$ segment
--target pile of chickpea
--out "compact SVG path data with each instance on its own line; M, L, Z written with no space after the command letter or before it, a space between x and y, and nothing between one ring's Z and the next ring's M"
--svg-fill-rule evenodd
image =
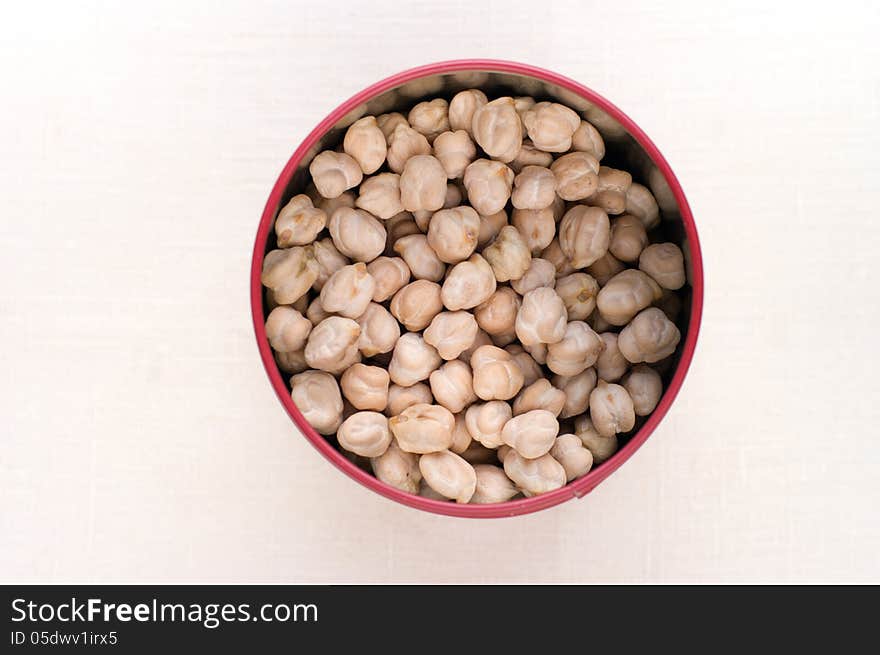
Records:
M606 146L598 130L566 105L525 97L488 99L482 91L470 88L447 99L419 102L407 112L362 117L348 127L339 150L319 152L308 167L313 184L282 207L274 223L278 248L266 254L262 274L270 309L265 329L280 369L290 374L292 401L318 433L335 439L343 453L382 481L405 492L462 503L496 503L557 490L615 454L621 435L654 410L664 389L659 371L670 365L681 335L675 323L687 274L679 246L659 240L660 211L651 191L624 171L600 165Z

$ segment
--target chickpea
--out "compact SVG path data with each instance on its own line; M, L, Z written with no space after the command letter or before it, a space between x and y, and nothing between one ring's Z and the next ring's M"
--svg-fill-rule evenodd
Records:
M471 345L476 337L479 327L473 315L465 311L446 311L438 314L433 318L430 324L424 331L425 342L433 346L444 360L455 360Z
M534 97L528 96L520 96L514 98L514 106L522 122L524 114L534 108L537 102ZM525 126L522 127L525 131Z
M394 246L398 240L406 236L422 234L412 214L408 212L401 212L385 222L386 234L387 232L386 240L385 255L390 257L395 254Z
M519 279L527 272L531 262L531 255L528 245L518 230L511 225L502 227L495 240L483 250L482 254L490 265L497 281L502 282Z
M604 343L604 349L597 360L595 368L599 377L607 382L617 382L626 374L630 367L630 363L623 357L618 347L618 334L610 332L605 332L599 335Z
M391 314L409 330L414 332L422 330L428 326L437 314L442 311L441 288L438 284L425 280L417 280L406 285L393 296L390 305Z
M558 103L548 102L538 102L531 108L522 113L522 123L534 145L544 151L560 153L568 151L571 147L573 134L580 126L581 120L577 113L565 106Z
M384 133L379 127L376 118L372 116L368 116L355 121L347 130L343 142L343 150L357 162L364 174L371 174L377 171L385 161L387 150L387 145Z
M442 451L448 449L453 443L454 416L445 408L439 405L417 404L407 408L400 414L392 417L389 421L389 426L402 450L413 453L422 454Z
M342 422L343 403L338 384L331 374L324 372L311 370L299 373L290 379L292 400L308 423L320 434L327 435L335 433Z
M561 278L573 273L577 270L571 263L563 252L559 244L558 237L554 237L550 244L541 253L541 258L545 259L553 264L556 270L556 277Z
M504 473L524 492L531 495L536 495L549 492L563 487L566 483L566 472L562 465L547 453L535 459L527 459L522 457L514 449L504 458Z
M635 424L635 418L633 402L625 388L617 384L604 382L601 378L590 395L590 417L596 429L600 435L607 437L632 430Z
M443 496L454 500L458 503L467 503L473 495L476 487L476 474L472 465L458 455L448 450L425 454L419 460L419 467L423 477L431 487Z
M516 209L540 210L552 205L556 197L556 178L549 168L531 165L525 165L514 179L514 187L511 193L511 202Z
M328 227L334 244L338 251L353 260L367 263L381 255L384 249L387 235L383 226L377 219L367 212L360 209L340 208L331 215Z
M594 331L598 333L606 332L611 330L615 327L601 316L601 315L597 308L588 318L587 322Z
M475 307L489 299L496 289L496 282L492 267L480 254L473 254L467 260L454 265L443 282L441 293L441 299L444 306L450 310L470 309Z
M503 444L495 450L497 460L502 464L509 453L514 452L513 449L505 444Z
M662 243L651 245L644 249L639 258L639 269L651 276L662 288L672 290L680 289L686 283L683 254L679 247L672 243Z
M272 290L275 301L281 304L291 304L307 293L309 289L317 279L319 272L319 267L314 255L314 248L310 246L301 247L297 246L289 249L272 250L264 257L261 279L262 284Z
M471 357L478 347L485 345L493 345L491 339L488 334L481 329L478 329L476 336L472 344L469 348L462 352L458 359L469 364Z
M421 233L425 234L427 231L431 220L434 214L434 211L428 210L419 210L411 213Z
M611 278L623 271L626 267L609 252L605 252L607 253L585 269L592 276L593 276L600 286L605 286Z
M623 378L622 384L632 398L635 416L648 416L654 411L662 395L663 390L661 377L655 370L644 364L638 364Z
M339 196L345 191L359 185L363 178L363 172L357 161L348 154L329 151L324 151L315 156L309 166L309 171L320 195L326 198L335 198Z
M468 406L477 400L472 384L472 376L470 368L466 363L454 359L447 362L430 374L429 379L431 390L436 402L455 414L462 412Z
M395 173L402 174L408 160L414 156L425 155L430 155L431 147L424 135L407 125L400 124L395 127L388 140L387 162L390 170Z
M593 455L583 444L580 438L573 434L565 434L557 437L555 442L549 454L562 465L566 474L566 481L570 482L585 475L591 469L593 462Z
M442 360L434 348L425 342L420 334L411 332L402 335L396 343L388 369L391 381L400 386L410 386L429 378L430 373L437 369L440 365Z
M382 132L386 140L386 144L390 145L389 141L392 134L399 124L400 125L410 127L408 122L405 116L398 112L392 112L376 116L377 125Z
M453 431L453 442L449 449L460 455L467 451L473 441L471 436L466 426L465 414L463 411L454 415L455 421Z
M477 143L492 158L502 162L512 161L517 155L522 145L522 123L516 111L513 98L509 97L502 97L480 106L474 111L472 122L472 135ZM494 213L493 210L479 213Z
M539 210L513 209L511 223L521 234L531 254L537 255L552 242L556 232L556 223L554 219L552 207L548 207Z
M517 340L515 328L495 335L490 335L491 337L492 344L498 347L503 348Z
M280 211L275 221L275 230L279 247L284 248L296 245L302 246L313 242L318 234L326 225L327 217L323 210L314 207L310 198L304 194L300 194L293 197Z
M328 218L340 207L354 208L356 201L355 194L351 191L346 191L335 198L324 198L315 189L313 198L312 199L315 207L322 210Z
M516 333L521 343L526 347L540 343L555 343L562 340L566 333L567 313L564 303L552 288L546 287L540 287L525 294L515 322Z
M592 155L597 161L601 161L605 154L605 145L601 134L593 125L586 121L582 121L572 136L572 150L584 152Z
M524 376L524 386L529 386L543 377L543 373L537 361L519 344L512 344L504 348L514 359L519 366Z
M508 287L498 287L494 293L484 302L477 306L474 311L474 316L478 325L490 335L500 334L508 332L514 328L516 316L520 306L520 298L514 290Z
M598 175L600 168L598 161L591 155L585 152L575 151L562 156L555 160L550 168L556 178L557 184L556 192L563 200L572 201L582 200L591 196L598 188Z
M546 378L540 378L527 387L523 388L515 400L513 406L513 412L515 416L537 409L549 411L555 416L559 415L565 405L566 395L564 391L554 388Z
M488 464L475 465L476 483L475 491L469 502L473 504L485 504L505 502L517 495L518 491L502 469L497 466Z
M606 213L615 215L624 213L626 206L626 193L632 182L632 178L629 172L603 166L599 168L598 184L595 194L588 199L591 204L601 207Z
M552 379L553 386L562 390L566 395L566 401L559 418L568 418L582 414L589 408L589 398L597 383L597 374L594 368L589 368L574 376L566 376L554 375Z
M557 342L548 344L547 365L554 373L570 377L578 374L595 364L605 348L602 338L589 327L585 322L579 321L567 322L563 339Z
M325 311L338 314L347 318L357 319L366 310L372 299L375 289L375 281L369 273L364 263L360 262L340 268L332 274L320 292L321 305Z
M325 238L314 242L313 247L313 253L318 265L318 276L313 284L313 288L320 292L325 284L332 274L351 262L337 250L331 238Z
M600 435L594 426L592 421L589 415L582 415L575 419L575 433L581 441L582 445L590 451L593 456L593 460L595 464L600 464L610 458L618 450L618 440L616 434L608 437Z
M469 89L458 93L453 97L449 105L448 114L449 123L452 130L464 130L472 135L472 130L473 116L478 108L488 103L488 99L482 91L475 89Z
M408 159L400 176L400 192L402 204L405 210L412 212L424 210L434 211L442 208L445 201L446 191L446 172L439 160L433 155L413 155Z
M547 352L547 344L538 342L540 343L528 345L523 345L524 348L536 362L542 366L546 364Z
M655 363L673 354L680 340L680 331L666 316L660 309L652 307L640 312L620 333L618 343L619 350L627 360L633 363L645 362L650 363Z
M311 322L298 311L290 307L282 305L277 307L270 312L265 325L267 337L273 349L278 352L300 351L305 347L306 341L312 328Z
M367 271L373 277L376 286L373 295L373 301L379 303L389 299L398 291L410 281L410 269L402 258L381 256L367 264Z
M446 100L441 98L431 100L418 103L409 111L408 120L413 129L424 135L429 142L433 142L438 135L450 129L448 110L449 106Z
M306 363L303 350L286 352L275 351L274 355L276 363L281 371L294 374L303 372L308 369L308 364Z
M470 257L476 249L480 226L480 218L475 210L467 206L461 206L435 212L429 224L427 235L427 242L441 261L451 264L456 264Z
M357 320L361 330L358 342L358 348L364 357L373 357L379 354L392 352L400 336L400 328L397 322L387 309L378 303L371 302L364 312Z
M486 159L477 159L468 165L465 170L463 180L471 206L481 215L491 215L503 210L510 197L513 182L515 176L512 170L503 163Z
M396 440L392 439L387 449L382 455L370 459L371 468L376 478L400 490L413 494L417 494L419 490L419 484L422 478L418 463L419 457L414 454L403 451L397 444Z
M587 319L596 307L596 297L599 291L599 285L593 277L585 273L578 272L556 279L555 289L565 305L569 321L582 321Z
M427 242L427 238L422 234L413 234L399 238L393 246L393 250L402 257L411 270L413 277L434 282L441 281L445 272L445 266Z
M337 316L330 316L314 327L309 336L304 353L306 361L311 368L322 370L334 374L338 374L360 360L360 353L358 349L358 342L360 334L360 326L354 320Z
M379 457L386 452L392 440L388 419L380 413L371 411L360 411L353 414L343 421L336 434L337 440L342 447L349 451L367 458Z
M556 285L556 270L553 264L547 260L540 258L533 258L529 268L524 276L519 279L511 282L512 288L519 294L523 295L535 289L542 287L554 288Z
M473 374L473 385L476 395L483 400L508 400L514 397L523 386L524 376L518 365L511 355L504 350L495 346L486 345L479 348L473 353L470 363Z
M549 168L553 162L553 158L551 154L538 149L529 139L525 139L520 150L515 159L511 161L508 165L515 173L519 173L527 166L536 166L545 168Z
M512 411L509 404L500 400L494 400L484 403L476 403L469 406L465 413L465 421L467 429L472 438L487 448L496 448L504 443L502 436L503 427L512 417Z
M355 203L357 207L380 219L387 220L404 211L401 200L400 183L400 176L394 173L382 173L368 178L360 185L359 194Z
M388 402L389 374L385 369L375 366L370 366L358 363L345 370L341 377L340 385L345 398L356 408L360 410L372 410L380 412L384 410Z
M566 212L559 225L559 243L562 250L573 266L577 268L583 268L589 266L598 260L607 252L610 241L610 222L607 214L599 208L582 205L576 205Z
M467 131L463 130L445 132L437 136L433 144L435 156L441 163L449 179L459 178L463 176L468 165L473 162L476 156L476 148Z
M602 317L611 324L616 326L627 325L639 311L650 306L652 302L660 299L662 292L659 286L645 273L636 269L626 269L609 280L597 295L597 307Z
M309 298L308 293L299 298L295 302L288 306L302 313L306 311L309 305ZM276 303L270 308L274 309L274 307L279 305ZM272 294L271 290L267 289L268 294ZM273 296L271 300L274 301L274 293Z
M385 412L390 416L394 416L400 414L407 408L417 404L433 404L434 400L428 385L421 382L416 383L416 384L406 387L395 384L390 384L388 395L388 402Z
M637 183L632 183L626 193L626 205L625 209L628 214L634 215L642 221L646 230L650 230L658 225L660 221L660 217L658 204L650 190L646 187Z
M468 447L461 455L467 462L473 465L493 464L497 462L496 451L485 447L479 441L472 440Z
M639 260L639 256L648 244L648 238L643 224L639 218L629 214L624 214L614 219L611 223L611 235L609 245L609 251L618 259L624 262L634 262Z
M318 296L311 301L307 309L306 314L307 319L314 325L316 325L325 319L334 315L331 313L325 311Z

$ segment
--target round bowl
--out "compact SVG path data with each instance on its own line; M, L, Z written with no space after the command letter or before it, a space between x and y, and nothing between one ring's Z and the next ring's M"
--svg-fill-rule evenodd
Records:
M258 226L251 267L251 309L258 350L273 389L298 429L323 456L352 479L385 497L420 510L459 517L490 518L519 515L545 509L590 492L631 457L656 428L671 406L685 379L696 345L701 319L703 296L703 269L697 230L684 193L667 161L646 134L616 106L584 85L550 71L515 62L471 59L440 62L403 71L366 88L336 108L311 131L287 163L273 186ZM490 505L455 504L412 495L387 485L354 464L309 425L291 399L287 378L278 368L265 333L266 308L260 279L264 255L274 247L273 223L278 210L308 183L308 164L317 153L340 142L346 127L365 114L379 114L410 106L427 97L450 96L460 90L475 87L489 91L489 95L528 95L559 101L577 110L604 135L607 153L603 163L610 162L633 173L633 178L652 189L660 207L666 239L676 241L684 251L689 282L678 324L683 337L676 352L677 361L672 370L664 375L665 390L655 410L608 460L565 487L546 494Z

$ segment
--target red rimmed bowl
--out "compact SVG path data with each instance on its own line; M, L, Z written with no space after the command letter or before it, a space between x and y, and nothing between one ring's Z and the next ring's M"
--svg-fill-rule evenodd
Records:
M621 466L643 444L664 417L682 385L694 353L701 320L703 296L703 270L697 230L683 190L662 154L644 132L617 107L585 86L553 72L520 63L492 60L457 60L426 65L396 74L367 88L340 105L315 127L293 154L274 185L262 215L256 235L251 268L251 308L258 349L273 389L301 433L336 467L361 484L390 499L421 510L460 517L489 518L512 516L548 508L570 499L584 496ZM492 505L475 505L438 501L406 493L384 483L351 462L308 424L291 399L286 377L277 366L265 333L266 307L260 277L265 254L275 247L273 225L277 212L294 194L301 193L309 181L308 164L317 153L340 143L346 127L363 115L406 109L422 99L453 94L465 88L481 88L489 95L528 95L560 102L579 111L604 134L607 154L603 161L632 172L634 180L651 188L661 209L663 237L680 245L685 255L688 276L682 312L678 322L683 337L675 356L677 360L670 373L664 375L665 391L655 410L623 444L613 456L581 478L554 492Z

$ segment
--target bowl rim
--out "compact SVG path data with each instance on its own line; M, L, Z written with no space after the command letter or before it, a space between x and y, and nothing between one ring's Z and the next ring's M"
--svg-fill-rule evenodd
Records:
M250 279L250 296L253 325L260 357L272 387L288 414L305 438L331 463L353 480L385 497L409 507L443 515L470 518L496 518L521 515L552 507L575 497L583 497L611 475L641 447L665 416L681 388L691 363L696 346L702 317L704 276L699 238L691 210L679 181L658 148L636 123L615 105L591 89L567 77L545 69L513 61L488 59L461 59L433 63L401 71L365 88L335 108L308 134L287 162L275 183L264 208L254 243ZM496 504L461 504L435 500L408 493L386 484L349 461L309 425L294 403L275 361L265 331L261 273L266 246L277 208L288 184L300 162L328 131L352 110L387 91L419 78L463 71L480 71L524 75L565 88L598 106L620 124L646 152L665 178L678 205L690 251L692 299L687 335L673 377L652 414L627 443L602 465L562 488L545 494Z

